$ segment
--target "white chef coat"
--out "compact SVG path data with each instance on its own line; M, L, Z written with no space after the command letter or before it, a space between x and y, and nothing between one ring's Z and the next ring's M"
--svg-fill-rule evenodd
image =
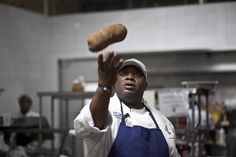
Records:
M85 156L90 157L104 157L108 155L117 134L121 120L121 113L120 101L115 93L111 100L110 98L108 119L104 129L100 130L99 128L95 127L88 104L82 109L79 115L75 118L74 123L74 127L76 136L79 137L84 138L86 147L87 147L87 152L85 152ZM145 101L145 104L150 110L154 116L168 144L170 157L179 157L175 144L175 134L173 125L170 122L164 115L154 108L149 107ZM123 111L124 115L128 113L129 115L129 122L133 125L141 126L147 128L157 128L151 117L149 113L145 107L141 109L131 109L122 103Z

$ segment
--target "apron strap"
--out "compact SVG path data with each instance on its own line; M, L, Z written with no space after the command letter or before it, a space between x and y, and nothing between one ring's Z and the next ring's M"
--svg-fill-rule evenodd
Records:
M120 99L119 98L121 110L121 118L122 116L121 120L121 124L125 124L125 120L128 116L129 118L129 116L128 112L126 115L124 115L123 110L122 103ZM157 122L154 116L150 110L147 106L143 104L146 109L149 113L149 114L151 117L151 118L156 126L157 129L160 129L158 124L157 123Z
M127 117L124 117L122 103L120 99L119 98L121 110L121 124L125 124L125 118Z
M149 113L157 128L158 129L160 129L158 124L154 116L150 110L146 105L144 105L147 110Z

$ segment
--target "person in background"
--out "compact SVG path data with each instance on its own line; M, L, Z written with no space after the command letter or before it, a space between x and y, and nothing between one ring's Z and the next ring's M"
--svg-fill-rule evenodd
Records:
M23 94L25 95L21 95L18 99L18 102L20 111L15 115L16 118L33 117L39 117L39 113L34 111L32 111L32 107L33 103L31 97L27 95ZM26 146L30 143L37 139L36 138L34 134L26 133L17 133L16 136L16 143L17 145Z
M10 156L12 157L16 157L19 156L20 153L22 157L26 157L27 156L24 150L24 147L29 146L29 144L30 144L37 139L37 135L26 132L22 133L23 132L20 132L15 134L5 133L4 136L4 142L8 145L15 145L15 148L10 152ZM39 117L39 113L31 110L33 103L31 98L29 95L23 94L18 99L19 111L16 113L12 115L12 117L17 119L18 118L37 117ZM14 139L12 142L11 139Z
M17 112L15 116L16 118L29 117L39 117L39 113L31 110L32 106L33 105L32 100L30 96L23 94L25 95L21 95L18 99L18 102L20 111L18 113Z
M143 157L147 156L154 157L180 157L180 156L177 150L175 141L176 139L174 127L168 119L158 110L148 105L146 101L143 98L144 91L146 90L148 84L147 79L147 71L145 65L137 59L129 59L124 61L119 58L117 54L113 52L109 52L105 58L102 53L98 55L98 85L95 93L90 103L85 106L74 120L74 124L75 134L79 137L84 138L87 149L84 156L95 157L99 156L106 157L129 157L133 156L138 157Z

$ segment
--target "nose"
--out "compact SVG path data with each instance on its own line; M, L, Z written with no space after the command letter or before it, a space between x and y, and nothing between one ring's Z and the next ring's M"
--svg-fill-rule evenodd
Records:
M136 75L130 72L126 75L126 79L133 79L134 81L135 76Z

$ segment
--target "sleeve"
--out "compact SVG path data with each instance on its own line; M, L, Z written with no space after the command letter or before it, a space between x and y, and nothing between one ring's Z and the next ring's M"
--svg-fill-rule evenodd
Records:
M177 150L177 149L176 147L172 156L175 157L181 157Z
M171 157L181 157L179 153L178 152L177 148L176 147L176 136L174 127L171 122L167 119L165 120L167 120L170 127L174 135L173 141L174 139L174 145L171 153Z
M153 112L155 112L158 117L157 116L157 120L160 120L161 118L161 123L158 124L160 124L159 126L163 133L163 135L164 135L169 147L169 151L170 157L181 157L176 147L176 138L175 129L171 122L169 121L167 117L163 115L160 111L156 110L153 110Z
M106 124L104 128L105 129L100 130L100 129L94 126L94 124L91 113L89 108L89 104L82 109L80 113L74 120L74 124L75 134L77 137L86 138L92 138L97 136L101 136L108 131L109 128L112 122L112 118L110 113L109 111L107 123Z

